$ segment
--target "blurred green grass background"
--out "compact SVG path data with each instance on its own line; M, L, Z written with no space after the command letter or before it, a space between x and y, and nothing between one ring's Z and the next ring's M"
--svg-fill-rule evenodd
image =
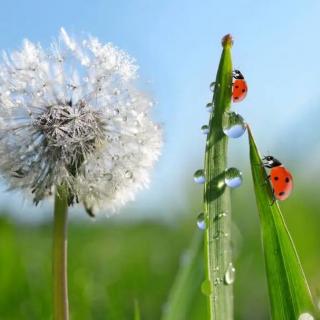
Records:
M172 209L172 219L167 220L161 219L161 208L155 209L155 219L101 219L95 222L72 219L69 228L69 289L71 316L74 320L133 319L135 299L139 303L142 319L160 319L167 298L184 255L193 237L194 232L200 232L195 226L197 208L201 208L201 192L195 193L191 189L186 213ZM39 224L18 222L7 214L2 214L0 218L0 319L6 320L41 319L51 319L51 226L49 222ZM259 222L250 180L246 180L243 187L233 192L233 210L234 226L233 235L234 263L236 267L235 296L235 319L269 319L268 301L263 258L261 250ZM319 222L320 216L317 189L302 180L292 197L281 204L286 221L294 241L313 294L318 304L320 288L320 274L319 270L320 252ZM190 306L189 319L203 319L206 306L199 287L198 294ZM249 172L244 177L250 177Z

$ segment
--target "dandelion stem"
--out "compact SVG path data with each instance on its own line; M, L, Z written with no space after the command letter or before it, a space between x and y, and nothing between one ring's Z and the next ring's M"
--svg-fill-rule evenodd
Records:
M223 113L229 110L231 103L232 81L232 66L231 53L232 39L230 35L226 35L222 41L223 49L216 78L213 97L214 111L211 115L209 125L209 133L207 138L205 156L205 168L206 180L204 192L204 210L207 227L205 233L205 265L206 281L203 285L203 291L207 294L208 300L208 309L209 319L214 320L228 320L233 319L233 288L231 284L224 284L224 276L232 258L231 239L230 193L224 184L224 174L227 164L227 149L228 137L223 133L222 126L222 121Z
M67 196L67 190L63 187L59 187L55 195L54 214L53 246L53 294L54 320L69 320L68 299L67 270L67 215L68 211Z

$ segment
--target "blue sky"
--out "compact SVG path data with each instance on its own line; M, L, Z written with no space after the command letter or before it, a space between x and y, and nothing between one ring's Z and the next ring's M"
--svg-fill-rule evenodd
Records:
M262 152L274 152L281 158L288 158L289 164L294 167L293 149L314 148L313 164L320 160L320 146L315 133L318 129L317 123L314 119L319 116L318 105L319 100L320 48L319 34L320 26L320 2L316 0L296 1L256 1L252 0L234 1L174 1L170 0L152 1L143 0L77 1L21 1L2 1L0 16L0 47L9 51L19 47L23 38L42 43L45 47L56 36L61 25L72 34L90 33L104 42L112 42L136 58L140 66L141 84L154 95L157 104L153 118L163 124L165 135L163 154L153 174L153 181L149 190L141 193L132 208L145 208L165 202L173 206L184 206L186 183L192 183L191 176L193 171L202 165L204 138L198 129L207 121L208 115L203 106L211 99L209 84L214 78L221 51L220 40L224 34L231 33L235 41L233 51L234 66L243 72L250 87L246 100L233 107L251 124ZM230 164L247 163L247 152L246 137L231 142L232 154ZM0 198L0 204L7 205L13 198L4 193ZM313 137L313 146L304 142L309 136ZM24 206L24 211L29 211L32 205L27 202ZM21 203L14 207L20 210ZM302 126L301 119L305 119ZM186 177L189 173L190 181Z

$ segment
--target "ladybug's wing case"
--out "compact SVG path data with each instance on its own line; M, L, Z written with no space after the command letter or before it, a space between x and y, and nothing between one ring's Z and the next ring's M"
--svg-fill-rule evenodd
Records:
M241 79L236 79L233 84L233 90L232 94L233 102L239 102L243 100L246 97L248 89L247 85L245 80Z
M274 190L274 194L277 199L279 200L283 200L287 199L290 195L292 191L293 187L293 179L291 174L285 167L281 166L277 167L272 168L270 175L271 183Z

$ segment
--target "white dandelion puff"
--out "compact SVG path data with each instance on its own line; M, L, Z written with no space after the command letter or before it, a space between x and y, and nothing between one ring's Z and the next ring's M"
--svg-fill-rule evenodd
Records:
M149 172L159 155L162 141L159 126L153 123L150 117L152 102L149 97L135 87L134 81L137 76L137 67L134 60L126 53L111 44L101 44L96 38L90 37L80 42L73 38L62 28L59 39L51 45L50 50L45 50L38 44L25 40L22 49L9 54L4 52L0 72L0 172L12 189L23 189L32 192L35 204L52 194L52 190L61 185L66 185L69 191L69 206L75 202L82 202L90 214L100 208L113 211L133 198L137 190L146 186L149 181Z

